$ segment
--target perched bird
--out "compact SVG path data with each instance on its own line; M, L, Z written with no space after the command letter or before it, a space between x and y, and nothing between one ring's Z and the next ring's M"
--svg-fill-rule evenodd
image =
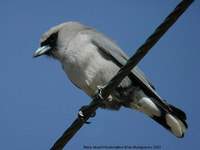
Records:
M60 61L63 69L69 78L74 84L85 92L91 97L94 98L96 91L107 84L109 81L127 61L129 58L114 42L104 35L93 28L74 22L67 22L53 27L43 35L40 41L40 47L32 57L37 57L44 54L52 57ZM108 99L100 106L103 108L118 110L122 106L139 111L149 116L168 130L174 135L178 137L183 137L187 127L186 118L186 114L181 110L172 105L169 104L165 101L157 94L153 85L145 76L137 66L131 71L131 72L110 95Z

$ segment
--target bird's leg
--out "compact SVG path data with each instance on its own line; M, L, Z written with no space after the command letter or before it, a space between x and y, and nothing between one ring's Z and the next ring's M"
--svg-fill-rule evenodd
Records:
M103 99L102 95L102 91L105 86L102 86L98 85L97 88L99 88L95 91L95 95L96 94L102 99ZM113 98L110 94L107 99L108 101L112 101Z
M82 121L87 124L89 124L92 122L88 122L86 119L87 114L89 110L88 109L88 105L84 106L82 106L79 110L78 114L78 118ZM96 96L101 98L103 101L102 91L105 86L102 86L98 85L97 88L98 88L95 92L95 94ZM108 101L112 101L112 97L110 94L109 97L107 99ZM94 113L90 115L90 117L94 117L96 114L96 112L94 112Z
M87 124L90 124L92 122L88 122L85 117L86 116L86 112L88 108L87 104L86 106L82 106L79 110L78 114L78 118L82 121ZM93 115L92 113L90 117L94 117L96 114L96 112L93 113Z

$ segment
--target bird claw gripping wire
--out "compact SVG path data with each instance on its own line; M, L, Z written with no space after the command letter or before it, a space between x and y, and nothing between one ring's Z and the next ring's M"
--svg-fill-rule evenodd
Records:
M86 113L88 106L82 106L79 110L78 114L78 118L83 122L87 124L90 124L92 122L88 122L86 119ZM95 112L91 114L90 117L94 117L96 114L96 112Z
M102 95L102 92L105 86L102 86L98 85L97 88L98 88L95 92L95 94L103 100L104 99ZM107 99L107 100L111 102L113 99L113 98L110 94Z

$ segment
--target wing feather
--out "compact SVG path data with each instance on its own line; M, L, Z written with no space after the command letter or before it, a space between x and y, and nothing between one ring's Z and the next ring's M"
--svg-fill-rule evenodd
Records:
M113 59L117 61L115 62L121 64L122 66L125 65L125 64L129 58L128 57L114 42L101 33L92 28L88 28L88 29L83 31L84 33L82 34L87 34L91 36L91 39L94 44L102 50L113 58ZM151 97L153 97L152 101L156 104L161 107L168 112L170 112L176 116L180 116L178 114L174 112L171 108L157 93L153 85L147 78L140 69L137 66L132 69L131 73L133 80L137 82L137 83L143 90L146 93ZM184 117L183 118L179 118L184 122Z
M96 30L92 28L88 28L88 29L83 31L83 34L87 34L91 36L91 39L94 44L116 60L119 63L123 66L127 61L129 58L114 42L104 35ZM146 93L148 93L148 95L153 97L159 101L155 101L156 104L161 105L164 107L166 107L166 103L157 93L153 85L147 78L140 69L137 66L132 69L132 74L131 74L133 78L145 92Z

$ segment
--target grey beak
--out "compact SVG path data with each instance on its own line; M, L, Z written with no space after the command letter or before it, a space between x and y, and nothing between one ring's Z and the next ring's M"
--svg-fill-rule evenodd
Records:
M33 56L33 58L43 55L48 51L52 48L51 47L47 45L48 46L43 46L38 48Z

